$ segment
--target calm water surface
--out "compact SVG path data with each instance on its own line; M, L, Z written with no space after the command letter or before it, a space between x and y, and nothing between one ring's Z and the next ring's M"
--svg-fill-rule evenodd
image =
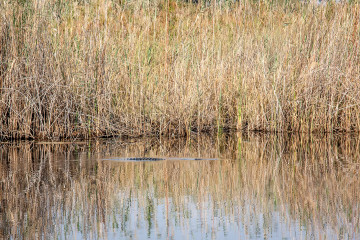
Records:
M143 139L128 141L117 140L67 143L38 143L34 142L4 143L0 145L0 239L210 239L360 239L359 229L360 191L360 165L359 138L347 136L294 137L256 135L248 136L231 135L218 137L200 136L184 139ZM220 160L204 160L198 161L170 160L151 162L128 162L104 159L126 157L216 158Z

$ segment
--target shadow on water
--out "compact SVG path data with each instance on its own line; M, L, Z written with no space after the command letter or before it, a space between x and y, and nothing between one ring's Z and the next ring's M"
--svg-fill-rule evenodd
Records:
M287 238L306 239L310 238L359 239L360 163L359 139L347 136L317 137L306 138L298 136L286 137L258 135L245 136L225 135L221 137L198 136L192 139L142 139L131 142L116 140L85 143L5 143L0 146L0 238L24 238L28 239L49 238L65 239L82 238L90 239L107 238L167 238L172 239L247 238L270 239ZM120 156L125 157L139 156L145 157L220 158L214 161L181 161L125 162L105 161L101 159Z

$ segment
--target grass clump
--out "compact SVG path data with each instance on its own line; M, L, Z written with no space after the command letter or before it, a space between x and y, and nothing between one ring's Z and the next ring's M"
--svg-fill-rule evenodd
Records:
M185 135L193 131L204 131L232 128L268 131L317 132L360 131L360 110L359 3L349 3L317 5L300 2L240 1L206 1L196 4L172 0L147 1L143 0L125 1L98 0L94 1L47 1L26 0L22 1L4 1L0 10L0 128L1 138L56 138L122 135L134 136L147 135Z

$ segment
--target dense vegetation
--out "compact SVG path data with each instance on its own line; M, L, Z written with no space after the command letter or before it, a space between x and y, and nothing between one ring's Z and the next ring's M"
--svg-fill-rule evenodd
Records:
M360 131L360 27L359 22L360 4L353 3L306 4L302 2L250 1L202 1L198 4L172 0L94 1L26 0L16 1L4 0L0 6L0 133L1 139L83 137L122 135L134 136L155 134L186 135L193 131L205 131L232 128L267 131L313 132Z

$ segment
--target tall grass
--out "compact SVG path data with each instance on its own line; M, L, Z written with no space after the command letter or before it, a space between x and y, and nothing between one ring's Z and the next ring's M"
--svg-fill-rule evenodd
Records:
M15 1L3 1L0 10L0 138L54 138L123 135L133 136L148 135L186 135L193 131L205 131L229 128L269 131L314 132L360 131L360 89L359 20L360 4L352 3L317 5L294 2L288 3L264 1L211 1L195 4L172 0L96 1L61 1L19 0Z

